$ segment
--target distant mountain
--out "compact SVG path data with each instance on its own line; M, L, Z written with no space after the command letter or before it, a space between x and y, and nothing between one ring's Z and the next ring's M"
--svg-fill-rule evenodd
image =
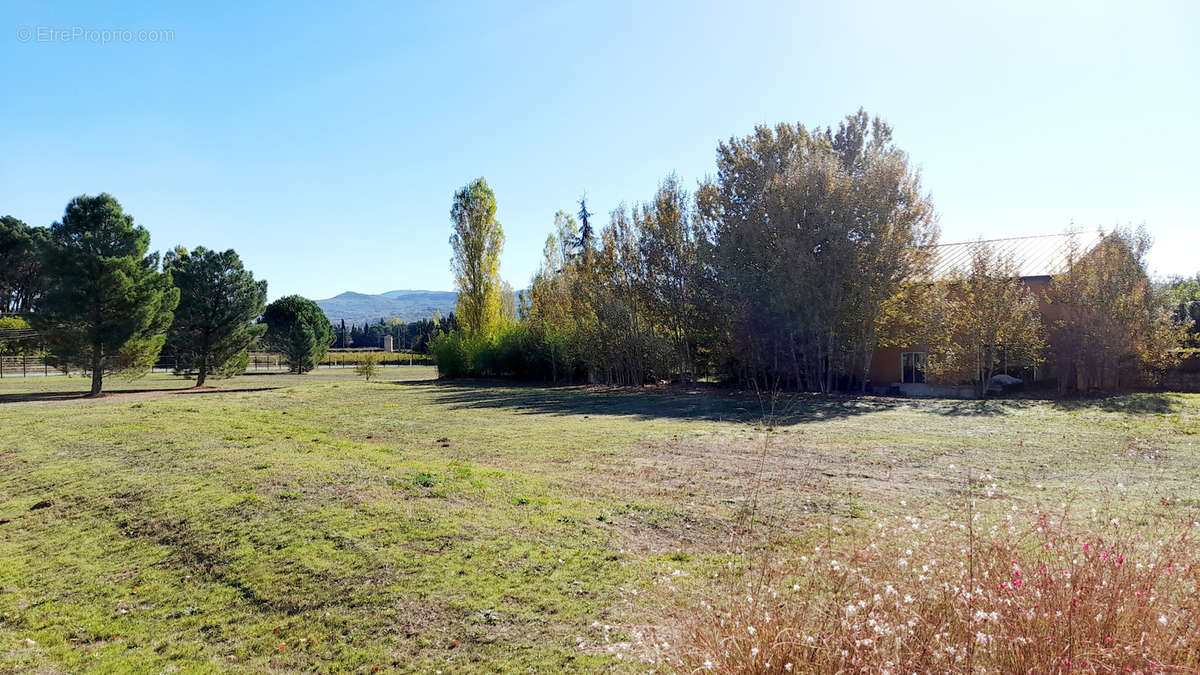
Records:
M398 318L404 321L414 321L428 318L437 310L444 316L453 311L457 297L456 292L419 290L395 290L376 295L351 292L345 292L331 298L315 301L334 324L344 320L349 324L376 323L382 319Z

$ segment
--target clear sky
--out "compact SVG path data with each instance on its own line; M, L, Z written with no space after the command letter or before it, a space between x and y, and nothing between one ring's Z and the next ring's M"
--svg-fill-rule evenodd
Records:
M271 298L293 293L321 299L345 290L450 289L449 210L453 191L482 174L495 190L507 239L501 273L519 288L528 282L557 209L572 210L584 191L595 213L649 198L662 178L674 170L689 186L713 171L716 143L765 123L832 124L861 106L894 124L897 141L920 167L939 212L944 241L1058 232L1072 223L1087 227L1145 223L1156 239L1150 267L1160 274L1200 272L1200 2L1174 2L778 2L328 2L0 2L0 213L48 226L74 195L110 191L151 233L156 250L182 245L236 249L256 275L269 280ZM104 44L104 36L71 31L131 31ZM139 31L173 31L167 39Z

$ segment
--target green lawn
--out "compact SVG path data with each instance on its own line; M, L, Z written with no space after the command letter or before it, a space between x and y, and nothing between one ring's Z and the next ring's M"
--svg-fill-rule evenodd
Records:
M73 396L88 386L84 378L3 378L0 391L0 671L290 671L549 672L630 668L607 652L594 622L624 627L655 620L632 592L671 566L697 573L721 559L732 531L750 522L783 548L800 523L819 518L851 529L899 506L944 512L969 472L997 485L995 499L1042 496L1136 512L1142 504L1167 502L1195 514L1200 496L1200 395L1143 394L1070 403L1023 400L977 402L799 398L778 404L767 432L760 402L723 393L526 387L491 383L435 383L430 368L386 368L380 381L364 382L345 370L300 375L247 375L195 393L167 374L108 385L114 394L94 401Z

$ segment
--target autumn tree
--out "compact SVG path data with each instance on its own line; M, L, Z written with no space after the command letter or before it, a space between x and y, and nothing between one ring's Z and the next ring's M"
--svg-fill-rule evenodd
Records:
M281 298L267 305L261 321L268 327L263 340L268 347L282 353L292 373L301 374L312 370L321 362L334 339L332 326L323 312L316 303L300 296L294 295Z
M63 368L78 367L91 372L91 396L102 393L104 373L117 372L133 377L148 373L160 354L180 293L172 286L170 274L159 271L158 254L148 254L149 236L110 194L76 197L67 205L63 218L51 226L47 256L47 288L38 312L33 315L35 324Z
M832 128L808 130L802 125L759 126L753 135L719 144L717 177L703 184L697 194L698 214L711 240L711 267L723 293L723 311L729 318L731 351L740 375L827 391L855 377L864 379L876 345L875 322L885 303L921 269L938 231L931 201L922 191L919 173L911 167L907 155L892 142L892 127L860 110Z
M1075 245L1069 253L1065 272L1054 277L1046 294L1051 320L1048 336L1060 390L1112 389L1152 383L1179 357L1174 350L1182 343L1186 329L1172 321L1169 314L1155 296L1146 271L1145 257L1152 241L1144 228L1133 230L1119 228L1104 236L1092 250L1082 251Z
M941 296L928 304L924 324L931 329L924 341L930 345L927 372L940 381L974 383L981 397L986 397L992 376L1007 365L1017 367L1035 366L1040 363L1044 346L1044 332L1036 298L1030 288L1021 280L1017 266L1011 258L999 255L990 244L980 241L971 246L969 267L956 271L947 279L937 282L935 289Z
M458 296L455 312L459 321L468 332L486 334L501 318L501 281L499 273L499 257L503 247L504 237L500 223L495 220L496 206L495 194L482 177L461 188L455 195L451 211L454 231L450 239L453 252L452 265Z
M248 361L248 347L265 333L268 326L256 323L265 306L267 282L254 279L253 274L245 268L234 250L219 252L200 247L191 251L181 247L165 255L164 268L171 272L173 281L180 292L180 300L168 338L165 350L177 358L175 372L196 375L196 387L203 386L209 374L228 377L244 372Z
M638 249L644 276L641 286L641 303L649 319L660 331L668 336L673 349L673 367L681 378L694 377L697 340L705 308L698 304L700 285L700 266L698 236L693 224L691 201L676 175L672 174L661 185L653 200L634 213L638 237Z
M551 381L557 383L561 375L569 375L574 349L577 344L577 328L586 320L582 305L576 295L579 282L578 273L585 268L589 256L577 257L576 253L579 240L576 223L573 217L560 210L555 214L554 229L544 242L542 262L531 280L523 318L534 330L545 346Z

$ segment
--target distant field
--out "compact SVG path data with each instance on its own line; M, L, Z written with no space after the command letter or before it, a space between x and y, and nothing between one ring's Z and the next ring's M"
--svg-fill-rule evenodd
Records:
M1167 503L1189 514L1200 513L1200 395L1141 394L1086 401L927 401L799 398L778 403L767 431L760 401L707 391L524 387L493 383L436 383L433 368L400 367L369 383L344 370L242 376L196 392L168 374L110 385L111 396L96 400L77 398L87 381L77 377L0 379L0 672L295 670L491 672L642 669L613 646L660 618L642 590L666 573L701 579L724 562L732 534L750 522L781 552L800 545L814 519L849 532L899 510L945 513L969 472L988 475L1007 499L1034 497L1089 506L1118 500L1125 511ZM980 508L1004 509L1008 502L998 497Z

